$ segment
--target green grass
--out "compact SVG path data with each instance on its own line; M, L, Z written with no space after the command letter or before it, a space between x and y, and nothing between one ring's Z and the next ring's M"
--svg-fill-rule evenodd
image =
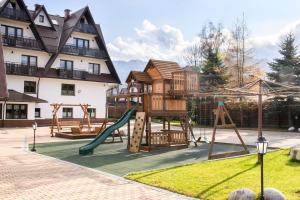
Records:
M240 188L249 188L258 194L260 189L260 166L256 163L257 159L257 154L243 157L216 161L209 161L193 164L151 171L129 174L127 178L150 185L166 189L189 196L209 200L221 200L226 199L231 191ZM289 150L280 150L278 151L268 153L265 157L265 187L273 187L278 189L283 192L287 199L292 200L300 199L300 162L294 162L290 160L288 156Z

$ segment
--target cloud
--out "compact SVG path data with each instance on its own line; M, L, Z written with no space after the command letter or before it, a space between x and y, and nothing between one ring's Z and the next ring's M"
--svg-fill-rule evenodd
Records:
M158 27L153 24L148 20L144 20L141 28L134 28L136 35L135 39L126 37L119 36L107 45L110 53L113 59L122 60L140 59L145 61L151 58L171 60L179 61L181 59L183 50L193 42L191 41L185 40L182 32L180 29L173 27L169 25L165 25Z
M155 25L148 20L144 20L140 28L135 28L135 37L125 37L119 36L107 45L111 56L115 60L129 61L135 59L147 61L151 58L170 60L178 62L184 65L185 63L182 57L185 49L196 41L199 41L199 37L196 36L189 40L185 39L182 31L178 28L167 25L163 25L159 27ZM278 51L278 45L282 37L292 31L296 37L296 44L300 44L300 19L299 21L295 21L288 24L276 33L269 35L250 37L247 42L253 49L253 57L260 62L261 67L268 70L267 62L270 62L274 58L279 56ZM229 29L224 28L222 31L225 36L229 37L230 33Z

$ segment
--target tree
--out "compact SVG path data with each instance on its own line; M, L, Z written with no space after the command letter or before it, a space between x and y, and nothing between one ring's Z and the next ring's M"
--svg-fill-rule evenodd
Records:
M218 23L220 24L215 25L211 22L207 23L209 24L203 26L201 34L199 35L203 44L202 43L203 49L203 57L204 59L202 69L203 76L202 80L206 82L209 86L213 86L215 87L226 84L226 78L224 73L225 71L225 67L223 63L223 59L221 58L221 54L220 50L223 44L224 44L225 38L222 32L222 24Z
M299 87L300 79L300 58L298 54L297 53L297 47L295 44L295 37L291 32L284 37L279 46L280 48L279 52L282 56L280 58L276 58L272 61L274 62L269 63L272 72L268 73L267 74L269 78L270 79L278 83L282 83L292 85L298 85ZM288 120L289 126L293 126L292 119L292 115L291 106L294 102L294 98L292 96L288 96L286 100L287 107L288 113Z
M295 44L295 37L291 32L284 37L279 46L280 48L279 53L281 54L281 58L275 58L272 62L268 63L271 68L272 72L268 73L267 74L269 78L270 79L278 83L283 83L293 85L299 85L300 75L300 58L297 53L297 47Z
M203 47L201 42L199 41L197 42L196 42L190 46L186 48L185 53L183 57L186 62L189 66L192 66L200 72L200 66L202 65L203 59Z
M253 77L253 74L261 74L261 69L257 68L258 63L254 60L252 55L253 51L249 44L248 40L249 34L248 28L243 14L242 19L237 18L231 31L230 36L228 40L228 47L225 58L224 62L227 68L227 72L225 73L229 76L228 85L230 87L242 87L249 82L250 82Z

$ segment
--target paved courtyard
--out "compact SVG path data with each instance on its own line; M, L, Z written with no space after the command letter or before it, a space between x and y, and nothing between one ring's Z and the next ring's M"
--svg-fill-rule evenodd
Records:
M131 200L140 199L138 200L165 199L189 199L189 198L163 190L158 189L133 182L102 172L97 171L50 157L33 153L26 151L27 144L33 141L32 136L33 136L31 128L10 128L8 129L0 129L0 199L20 199L24 200L37 199L53 199L57 200L62 199L105 199L110 200L114 199ZM270 145L274 147L288 147L300 144L300 133L276 132L263 131L265 136L270 141ZM37 131L37 143L67 141L63 139L49 137L49 127L40 127ZM221 142L237 142L232 131L228 130L221 130L217 136L217 140ZM257 131L248 131L242 130L241 133L246 143L251 145L255 144ZM209 137L211 130L206 128L206 136ZM200 130L195 130L199 136Z

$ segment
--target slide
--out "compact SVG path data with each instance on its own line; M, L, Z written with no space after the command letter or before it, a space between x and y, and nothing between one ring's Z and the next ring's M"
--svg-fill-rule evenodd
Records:
M114 131L120 128L126 124L131 118L134 113L135 113L136 109L136 107L134 107L126 112L125 114L112 125L108 127L100 134L93 140L89 143L79 148L79 153L80 155L84 155L93 154L94 149L99 145L106 140L106 138L110 136Z

